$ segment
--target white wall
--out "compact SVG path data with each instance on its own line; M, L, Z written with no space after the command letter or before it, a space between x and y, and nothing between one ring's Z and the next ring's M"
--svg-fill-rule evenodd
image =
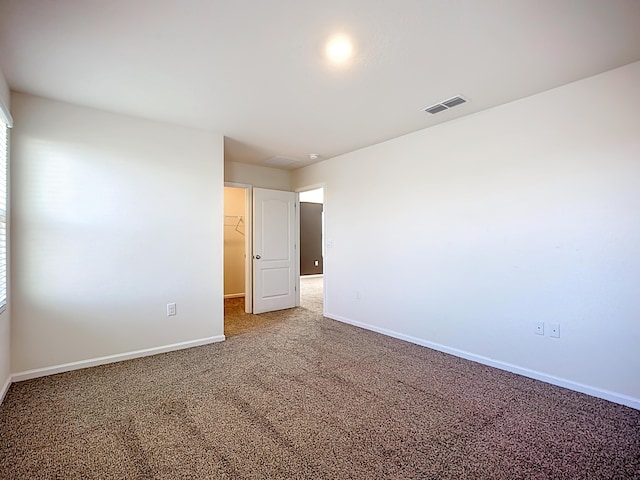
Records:
M291 171L280 169L255 165L244 164L235 162L228 161L224 163L224 178L226 182L240 183L247 184L260 188L289 191L291 190Z
M324 192L323 188L317 188L317 189L302 191L299 194L299 201L301 202L314 203L318 203L322 204L324 201Z
M7 302L6 309L0 315L0 404L9 386L11 369L10 360L11 356L10 333L10 315L11 303ZM9 89L2 71L0 71L0 101L6 108L10 107L10 98Z
M225 215L224 224L224 292L225 296L241 296L245 294L245 247L246 221L245 217L246 190L242 188L224 187L224 211Z
M156 351L223 339L222 231L223 219L223 138L218 135L84 108L23 94L12 95L14 121L12 187L12 370L20 374L33 369L44 369L45 374L62 364L144 350ZM177 302L177 317L166 317L166 303Z
M493 109L350 153L294 172L294 188L325 183L326 238L332 245L325 260L327 316L358 324L472 358L640 408L640 120L640 62ZM550 322L560 323L561 339L547 336ZM546 321L547 335L534 335L534 322Z

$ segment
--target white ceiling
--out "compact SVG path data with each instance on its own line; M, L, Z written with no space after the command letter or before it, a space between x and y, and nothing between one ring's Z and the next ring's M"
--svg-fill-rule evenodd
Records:
M321 160L581 79L640 59L640 0L631 0L232 0L0 0L0 66L12 89L86 106L215 131L226 136L225 156L228 160L260 164L274 156L300 160L288 169L311 163L306 154L319 152ZM352 36L357 54L347 69L331 66L322 56L324 42L336 31ZM421 109L457 94L467 96L471 102L431 117Z

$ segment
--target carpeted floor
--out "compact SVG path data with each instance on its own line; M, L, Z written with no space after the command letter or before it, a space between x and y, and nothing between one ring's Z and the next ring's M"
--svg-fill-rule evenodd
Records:
M263 328L270 325L286 322L289 317L288 314L292 311L274 312L276 314L258 315L245 314L245 298L225 299L225 324L224 333L227 338L259 328ZM322 276L317 276L302 276L300 283L300 293L301 307L309 312L307 314L315 314L321 317L323 313L323 280Z
M233 302L227 308L226 342L13 384L0 410L0 479L544 479L640 479L640 412L329 320L321 317L321 300L303 296L303 307L259 316L234 315Z

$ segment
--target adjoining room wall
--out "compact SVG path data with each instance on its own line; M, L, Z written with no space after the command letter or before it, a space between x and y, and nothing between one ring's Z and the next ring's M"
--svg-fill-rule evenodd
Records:
M223 340L223 137L217 134L113 114L23 94L11 96L14 117L12 187L12 370L21 378L82 366L100 359L115 359ZM177 304L177 316L167 316L167 303Z
M235 162L228 161L224 163L224 178L225 182L241 183L251 185L255 187L268 189L290 191L291 189L291 171L280 169L255 165L244 164Z
M315 275L323 273L322 234L322 215L323 205L320 203L301 202L299 202L300 212L300 275Z
M326 315L402 338L640 408L640 294L640 63L635 63L575 83L331 159L293 172L294 187L325 184L326 284ZM535 322L545 322L545 335L535 335ZM560 338L550 337L551 323L560 325Z
M245 246L246 224L245 214L246 190L241 188L225 187L224 192L224 291L225 297L239 297L245 295Z
M10 324L11 324L10 315L11 304L8 300L5 310L0 315L0 404L10 384L11 364ZM0 71L0 101L6 108L10 108L10 96L9 89L2 71ZM10 292L8 284L8 294ZM10 230L10 224L7 229Z

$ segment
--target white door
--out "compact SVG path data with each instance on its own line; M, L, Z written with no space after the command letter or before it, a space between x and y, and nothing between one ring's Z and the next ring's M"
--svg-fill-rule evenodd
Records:
M254 224L253 233L253 277L254 281L253 310L255 314L295 307L298 277L297 272L297 253L296 246L297 230L296 201L297 195L292 192L253 188L253 199Z

